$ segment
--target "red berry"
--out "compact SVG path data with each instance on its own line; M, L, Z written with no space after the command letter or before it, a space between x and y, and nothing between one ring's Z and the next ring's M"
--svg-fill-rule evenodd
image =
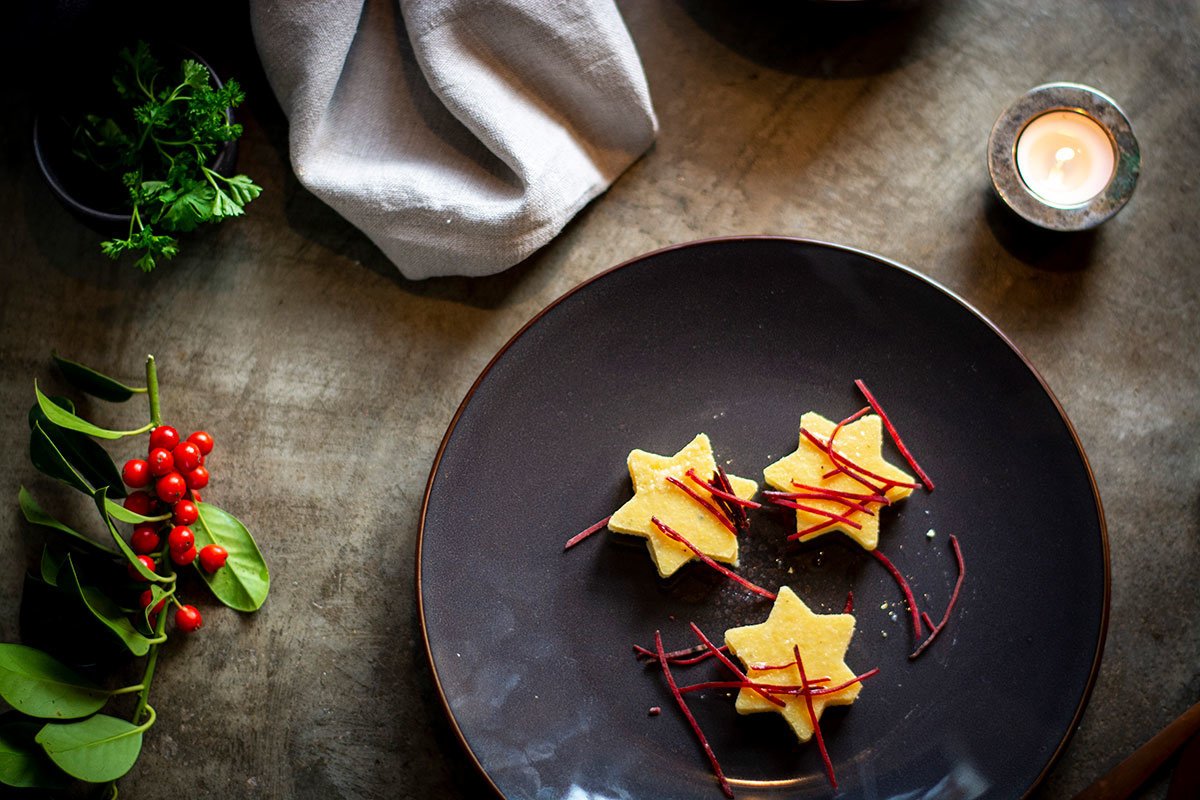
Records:
M158 498L169 505L173 505L182 498L187 489L186 483L182 475L177 472L172 472L156 480L155 488Z
M148 463L142 459L131 459L124 464L122 471L122 479L126 485L136 489L144 488L151 482L151 476Z
M188 488L193 490L205 488L209 481L209 472L204 466L198 466L189 472L184 473L183 477Z
M199 552L199 557L200 565L208 572L212 573L224 566L228 557L228 553L225 548L214 544L203 546Z
M161 477L175 470L174 463L174 459L171 452L164 448L155 448L150 451L147 459L149 467L150 474L156 477Z
M214 443L213 439L206 431L197 431L188 436L186 440L197 445L202 455L207 455L212 451Z
M152 590L148 589L141 594L139 601L140 607L144 609L151 604L153 597ZM159 613L165 606L167 601L164 596L159 602L151 611L152 615Z
M179 472L187 472L195 468L199 465L201 454L199 447L195 444L191 442L182 442L172 450L175 467Z
M168 535L168 545L172 553L182 553L194 547L194 534L188 527L181 525L172 528Z
M154 561L149 555L140 555L137 557L148 571L155 572L156 566ZM131 578L137 581L144 581L148 579L142 577L133 564L129 564L127 568L129 574Z
M199 492L194 490L190 490L189 493L193 502L196 503L201 503L202 501Z
M188 565L195 561L198 554L196 548L193 546L183 551L171 551L170 556L173 562L179 565L184 566Z
M143 491L139 491L128 494L123 503L124 508L132 512L145 516L149 515L152 507L153 500L149 493Z
M152 523L144 523L136 525L130 538L130 545L134 552L140 554L148 554L159 548L160 538L157 531L157 525Z
M199 516L198 510L194 502L187 500L181 500L174 505L172 521L177 525L186 526L193 524L198 520Z
M175 624L177 628L184 632L189 633L199 630L202 624L202 619L200 613L194 606L188 605L181 605L176 612L175 617Z
M153 429L150 434L149 443L149 449L163 448L169 451L174 449L180 442L180 437L176 429L170 426L162 425Z

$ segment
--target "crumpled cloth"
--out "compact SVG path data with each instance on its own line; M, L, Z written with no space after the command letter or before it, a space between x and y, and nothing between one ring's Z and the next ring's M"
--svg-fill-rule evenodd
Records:
M250 9L256 45L271 86L288 118L290 159L301 183L364 232L408 278L490 274L514 265L550 240L587 202L606 189L652 142L658 129L641 63L613 0L251 0Z

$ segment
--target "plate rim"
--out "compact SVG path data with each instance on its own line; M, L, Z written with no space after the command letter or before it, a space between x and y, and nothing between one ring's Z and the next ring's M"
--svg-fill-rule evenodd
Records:
M437 670L430 643L423 588L422 557L429 501L443 456L459 421L479 388L501 357L534 325L553 309L589 285L619 270L667 252L716 244L744 241L767 241L815 246L857 255L899 270L935 289L964 308L1000 339L1032 374L1064 423L1083 465L1097 510L1103 566L1103 600L1099 632L1087 681L1069 725L1041 771L1020 797L1027 798L1039 787L1057 763L1077 730L1095 687L1105 647L1110 619L1111 599L1111 562L1106 520L1095 474L1075 428L1061 403L1040 372L1016 344L989 318L958 294L931 277L899 262L859 248L811 238L769 234L746 234L708 237L670 245L642 253L603 270L579 282L551 301L517 329L489 360L468 389L452 417L437 449L423 493L417 532L414 581L422 645L441 707L460 745L476 771L499 798L507 799L470 746L451 708Z

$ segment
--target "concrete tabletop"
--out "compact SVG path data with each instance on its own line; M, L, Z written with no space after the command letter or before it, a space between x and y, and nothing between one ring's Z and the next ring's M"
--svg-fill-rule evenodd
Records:
M490 796L442 710L421 642L414 559L423 491L442 436L469 387L498 349L541 308L588 277L646 251L710 236L765 233L805 237L857 247L913 267L965 299L1002 329L1044 377L1076 428L1103 498L1111 560L1111 614L1101 668L1081 724L1034 798L1070 798L1200 699L1200 178L1200 4L1194 0L1106 1L959 0L849 3L629 2L619 4L643 62L662 130L652 148L540 252L492 278L406 281L362 234L299 185L288 162L287 126L254 53L245 11L230 3L221 20L195 23L193 44L248 89L239 167L266 189L241 219L187 237L182 255L147 276L99 254L99 235L73 220L43 183L29 152L32 95L21 89L0 131L0 442L0 549L0 641L19 642L24 573L37 563L44 534L21 518L16 496L22 484L46 498L65 495L30 466L26 445L33 380L59 392L66 387L49 360L52 350L136 383L147 352L157 356L166 418L181 428L209 430L216 439L208 495L252 528L273 574L270 597L257 613L245 616L200 599L205 628L165 645L151 696L159 715L134 769L120 782L121 797L354 798L470 798ZM989 133L1000 112L1032 86L1059 80L1086 83L1114 97L1131 120L1143 152L1140 181L1128 207L1088 234L1051 234L1018 220L992 193L984 154ZM1157 772L1134 797L1165 798L1170 768ZM114 444L118 464L143 445ZM111 414L97 402L80 410Z

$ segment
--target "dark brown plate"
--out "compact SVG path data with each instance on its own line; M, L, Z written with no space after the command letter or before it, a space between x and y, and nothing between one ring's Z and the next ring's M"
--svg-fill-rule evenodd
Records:
M764 620L770 604L696 564L660 581L641 541L604 531L564 553L565 540L616 509L632 493L624 459L633 447L672 454L703 430L729 472L761 480L762 468L797 447L799 417L810 409L838 419L864 405L852 381L865 379L936 484L884 514L880 547L910 579L922 608L939 620L957 574L947 536L959 537L967 566L962 598L942 636L915 662L913 634L895 582L875 560L838 535L786 547L789 514L758 510L742 551L740 572L771 589L786 582L817 611L840 612L852 588L858 627L846 660L857 671L880 668L852 707L831 709L821 720L843 798L1016 797L1035 787L1065 744L1086 702L1099 664L1108 617L1108 551L1101 504L1083 451L1062 409L1035 370L997 329L960 299L910 269L845 247L792 239L753 237L698 242L645 255L583 283L540 313L499 352L464 400L443 441L427 487L417 556L419 602L426 645L443 701L471 757L507 799L720 797L708 764L657 670L635 661L632 644L650 645L660 629L669 648L692 645L689 620L717 639L727 627ZM816 746L799 745L778 715L737 716L727 692L689 695L689 703L740 797L830 797ZM678 668L681 684L711 679L716 665Z

